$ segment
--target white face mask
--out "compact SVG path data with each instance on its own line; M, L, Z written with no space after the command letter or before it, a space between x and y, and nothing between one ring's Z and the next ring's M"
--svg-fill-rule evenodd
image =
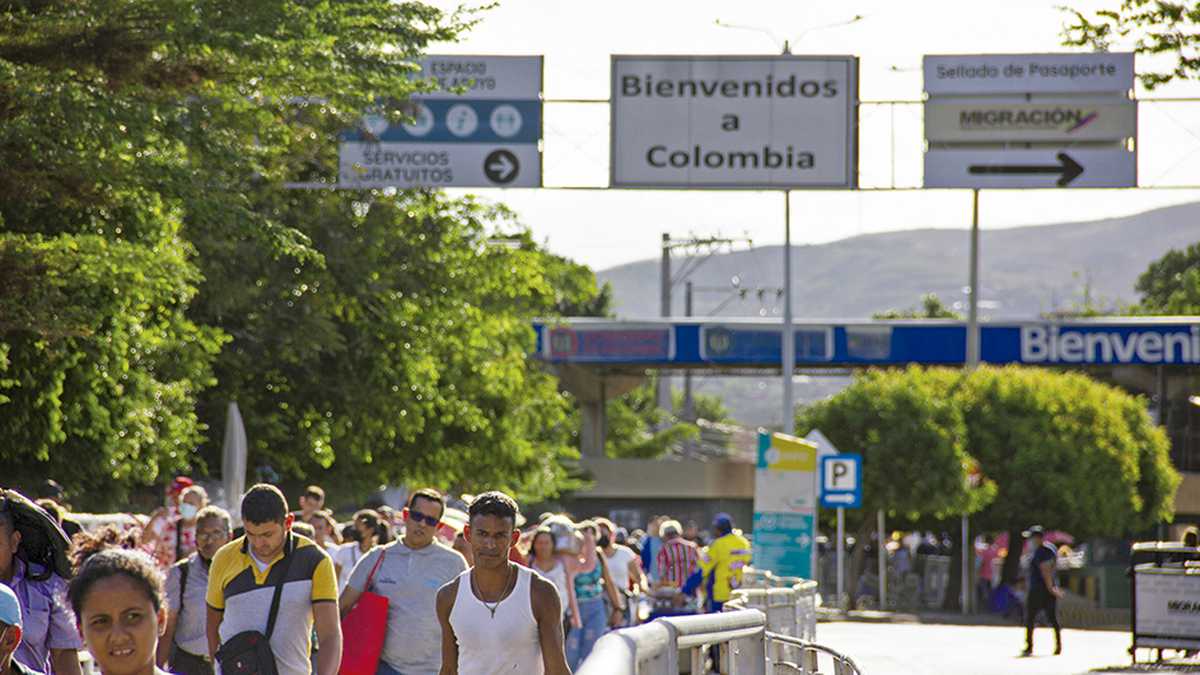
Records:
M181 517L186 520L192 520L197 514L200 508L190 503L185 502L181 504L179 509Z

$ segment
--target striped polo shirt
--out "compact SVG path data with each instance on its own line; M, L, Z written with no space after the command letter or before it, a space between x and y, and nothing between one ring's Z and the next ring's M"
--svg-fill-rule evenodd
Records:
M308 675L311 671L312 604L319 602L337 602L337 587L333 564L326 553L311 540L300 535L290 534L281 555L273 560L265 571L260 571L251 557L248 542L244 536L234 540L222 547L214 557L210 567L206 601L214 609L223 612L219 633L222 644L241 632L252 630L265 633L275 587L284 573L284 559L292 557L286 571L280 605L270 642L280 675Z

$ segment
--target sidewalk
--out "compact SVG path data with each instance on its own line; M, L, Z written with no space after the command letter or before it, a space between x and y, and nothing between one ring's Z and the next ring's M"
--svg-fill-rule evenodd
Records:
M839 612L831 608L818 608L818 622L841 622L944 625L962 626L1021 627L1019 622L991 613L962 614L957 612L935 611L913 612L898 612L871 610L853 610L849 612ZM1103 610L1093 610L1086 616L1077 611L1067 615L1060 607L1060 620L1065 628L1087 630L1128 631L1128 619L1121 614L1111 614Z

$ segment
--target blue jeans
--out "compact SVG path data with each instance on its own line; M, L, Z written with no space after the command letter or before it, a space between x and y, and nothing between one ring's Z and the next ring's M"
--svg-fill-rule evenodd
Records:
M582 628L572 628L566 642L566 653L568 664L574 673L592 650L596 642L607 630L608 611L606 601L602 596L578 602L578 606Z

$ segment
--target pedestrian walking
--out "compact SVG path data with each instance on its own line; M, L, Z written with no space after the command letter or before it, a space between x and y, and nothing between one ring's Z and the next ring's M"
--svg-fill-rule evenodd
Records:
M167 675L156 666L157 645L167 617L162 574L153 560L143 551L118 548L103 548L88 554L70 582L69 599L75 615L79 617L79 630L97 668L102 675Z
M642 563L651 584L656 586L660 580L657 568L657 557L664 543L661 537L661 525L669 519L662 516L654 516L648 523L644 536L639 543L640 552Z
M206 628L207 616L206 597L209 573L213 558L219 549L230 541L232 533L231 517L224 509L210 505L196 515L196 532L197 552L176 563L169 569L166 582L167 614L165 631L158 645L157 664L179 675L213 675L214 670L208 647Z
M144 548L154 556L157 562L164 570L178 561L190 556L196 549L195 535L197 514L208 505L208 495L202 486L192 484L185 487L180 492L176 510L173 515L167 511L152 519L142 532L142 543ZM183 483L177 479L176 484Z
M571 668L576 669L590 653L596 642L610 628L621 624L625 611L624 598L620 595L598 546L598 527L594 521L585 521L577 525L577 530L583 538L578 557L573 559L573 565L568 569L574 592L575 604L572 608L571 629L566 641L567 658Z
M15 660L14 656L22 638L22 620L20 604L14 592L5 585L0 584L0 675L41 675L40 672L24 666Z
M83 646L76 624L76 619L67 600L67 582L50 561L34 559L22 546L22 528L47 528L47 542L55 532L65 546L65 536L46 512L18 493L8 490L0 494L0 583L11 589L18 599L23 621L21 642L15 653L15 660L30 669L56 675L81 675L78 652ZM69 574L65 568L61 574Z
M313 541L290 532L295 517L289 512L285 496L273 485L258 484L250 488L241 499L241 514L246 533L218 550L210 567L206 598L208 606L206 627L209 652L228 673L226 662L260 657L273 659L279 675L308 675L312 670L310 659L314 624L319 644L317 675L337 675L341 660L342 638L337 603L337 590L332 561ZM251 651L265 640L270 656Z
M517 673L533 675L570 675L564 651L559 595L553 584L527 568L509 561L510 550L521 535L516 526L518 511L515 500L501 492L487 492L476 497L470 504L464 536L472 548L475 565L439 590L437 597L437 614L442 630L442 664L440 675L494 675L498 673Z
M1057 602L1064 594L1056 582L1057 552L1053 545L1046 543L1044 530L1041 526L1035 525L1022 534L1030 541L1032 549L1028 569L1028 576L1025 619L1026 627L1026 646L1022 656L1031 656L1033 652L1033 634L1035 622L1039 612L1044 612L1054 631L1055 639L1055 655L1062 654L1061 631L1057 616Z
M556 550L555 534L549 527L541 526L535 531L530 548L530 567L554 584L559 596L561 608L565 616L573 602L571 598L574 589L568 583L568 575L566 557Z
M657 555L656 562L658 586L682 589L690 578L699 570L699 551L695 544L682 537L682 527L677 520L667 520L661 526L663 544Z
M606 564L618 593L625 597L635 592L642 593L647 592L647 585L641 565L641 559L634 551L617 541L617 528L611 521L601 518L596 520L599 530L598 545L605 555Z
M320 487L316 485L308 485L298 499L300 510L295 512L296 520L311 523L311 521L316 514L324 509L326 495L324 490Z
M400 540L372 550L358 562L341 594L339 603L342 618L350 612L365 591L388 597L387 629L381 658L377 671L378 675L436 675L441 670L442 652L440 628L435 621L438 590L467 570L467 563L460 554L436 539L435 535L446 507L444 495L434 489L422 489L411 494L406 507L400 512L406 531Z
M716 538L701 554L700 565L704 575L707 600L707 611L719 613L730 598L733 590L741 586L744 568L751 563L752 555L750 542L742 535L741 531L734 528L734 522L731 516L725 513L720 513L715 516L712 525Z
M333 561L339 570L338 583L339 593L344 590L350 578L350 574L361 559L373 548L377 545L385 542L380 542L380 516L376 511L369 509L364 509L354 513L353 524L355 540L344 543L335 556Z

